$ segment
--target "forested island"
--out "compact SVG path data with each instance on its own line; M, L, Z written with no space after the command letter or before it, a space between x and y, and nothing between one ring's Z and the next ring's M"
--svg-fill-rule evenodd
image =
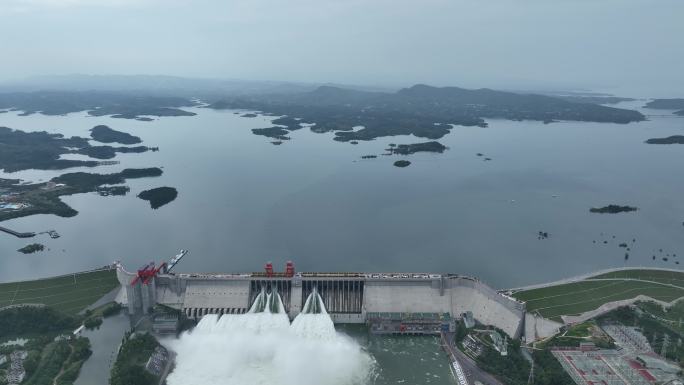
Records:
M613 214L625 212L630 212L637 211L638 207L624 206L612 204L607 206L596 208L591 208L590 211L592 213L609 214Z
M157 209L171 202L177 198L178 194L177 189L170 187L161 187L143 191L137 196L141 199L149 202L152 209Z
M182 107L196 107L197 103L189 99L181 97L146 95L131 93L91 91L82 92L68 91L38 91L36 92L20 92L0 93L0 109L9 109L19 111L23 111L22 115L30 115L36 113L47 115L63 115L69 113L87 111L90 116L101 116L110 115L115 118L146 120L151 120L142 116L193 116L197 114L180 109Z
M52 214L64 217L76 216L78 212L59 199L60 196L91 192L95 192L104 185L116 185L125 183L127 179L154 177L162 175L162 169L156 168L130 169L125 169L121 172L109 174L100 174L80 172L64 174L45 183L27 184L10 184L1 178L0 181L10 192L16 194L16 199L28 206L20 210L6 211L0 211L0 221L37 214Z
M252 132L256 135L260 135L275 139L282 140L287 140L291 139L286 135L290 132L284 128L278 127L271 127L267 128L260 128L252 129Z
M94 127L90 130L92 139L101 143L116 143L128 145L137 144L143 142L139 137L123 132L112 129L105 125L99 125Z
M411 135L431 139L439 139L451 131L452 125L475 126L486 126L485 118L501 118L515 120L534 120L546 122L562 120L621 123L641 121L646 117L636 111L603 106L591 103L577 103L550 96L530 94L520 94L484 89L471 90L454 87L433 87L425 85L416 85L394 93L361 91L328 86L322 86L312 91L281 95L258 95L247 97L224 98L211 103L207 108L220 109L243 109L261 112L268 115L285 117L272 122L284 126L252 130L255 134L284 139L289 131L300 128L303 122L312 124L310 129L315 133L335 132L335 140L344 142L375 139L381 137L400 135Z
M413 154L419 152L429 152L442 153L448 148L437 141L430 141L430 142L426 142L410 144L400 144L394 147L390 146L387 150L393 154L406 155Z
M25 246L17 250L20 252L24 254L31 254L37 252L43 251L45 247L41 244L37 243L33 243Z
M157 149L144 146L128 147L92 146L87 138L75 137L66 138L61 134L51 134L44 131L38 132L26 132L5 127L0 127L0 168L7 172L14 172L28 169L59 170L74 167L95 167L101 163L93 160L82 160L60 159L63 154L81 154L96 159L111 159L118 153L139 153ZM119 132L110 129L104 134L109 136L104 140L110 140L114 136L125 141L132 140ZM102 129L98 129L98 136L102 134Z
M411 164L411 162L406 160L399 160L394 162L394 166L402 168L407 167Z
M651 144L684 144L684 136L682 135L674 135L669 137L661 138L653 138L646 140L646 143Z

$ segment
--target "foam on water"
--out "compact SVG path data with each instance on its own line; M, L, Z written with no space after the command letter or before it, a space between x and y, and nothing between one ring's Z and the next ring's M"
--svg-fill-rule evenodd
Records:
M349 337L336 332L332 321L326 311L318 294L314 292L307 299L303 312L290 324L279 295L261 292L247 314L206 315L192 332L185 333L177 340L169 342L168 346L177 353L175 370L167 378L168 385L245 385L249 384L318 385L357 385L370 383L375 369L375 363L371 356ZM307 306L313 303L319 306Z

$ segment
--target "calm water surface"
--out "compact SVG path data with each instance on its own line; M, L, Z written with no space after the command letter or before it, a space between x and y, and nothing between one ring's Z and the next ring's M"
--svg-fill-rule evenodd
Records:
M72 218L41 215L6 221L2 225L21 231L57 230L63 237L53 240L44 235L27 241L0 234L0 281L39 277L86 269L120 260L133 269L151 260L166 260L183 247L191 252L176 269L183 271L225 272L260 270L267 260L279 267L291 258L300 270L343 271L432 271L475 275L499 288L551 280L603 268L628 265L677 267L672 256L667 263L660 259L670 253L684 256L683 145L645 145L644 139L684 133L684 118L652 117L649 121L627 125L567 122L549 124L492 120L487 128L456 126L441 142L450 148L443 154L417 154L407 157L413 164L403 170L392 166L396 156L361 161L361 155L382 153L388 143L414 143L425 139L403 136L352 144L335 142L332 134L314 134L305 128L291 133L292 140L276 147L266 138L253 135L249 129L269 126L270 117L243 118L228 111L193 109L199 116L166 118L148 122L87 116L82 113L53 117L38 115L20 117L14 112L0 114L0 125L27 131L43 130L70 135L89 136L88 130L99 123L142 137L145 145L160 147L160 152L118 155L119 165L63 171L24 171L0 176L36 181L75 171L115 172L127 167L163 166L164 176L128 181L132 193L124 197L101 197L95 194L78 194L63 199L80 213ZM173 202L155 211L135 196L144 189L163 186L177 187L180 196ZM588 208L612 203L639 206L639 212L615 215L590 214ZM44 243L49 251L23 256L15 250L33 241ZM618 243L636 239L627 262ZM549 232L549 239L537 240L538 231ZM642 110L648 114L664 115L669 112ZM622 105L637 108L644 101ZM492 158L488 163L476 152Z
M98 329L90 330L84 330L81 335L90 339L92 355L86 360L74 385L107 385L109 382L109 375L112 366L116 359L118 348L126 331L130 330L130 322L127 315L123 313L113 316L104 318L103 323Z

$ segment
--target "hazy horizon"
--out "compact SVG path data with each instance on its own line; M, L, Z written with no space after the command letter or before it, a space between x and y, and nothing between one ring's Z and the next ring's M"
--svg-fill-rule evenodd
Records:
M684 1L666 0L655 3L643 0L613 0L591 1L492 0L486 4L464 1L428 0L420 2L381 0L377 1L297 0L286 2L271 0L221 2L216 0L200 0L191 4L177 0L9 0L0 10L4 20L0 29L4 39L0 83L41 75L91 74L96 75L163 75L197 78L348 84L396 88L418 83L435 85L518 90L590 90L637 97L681 97L684 80L680 73L684 65L684 23L680 23Z

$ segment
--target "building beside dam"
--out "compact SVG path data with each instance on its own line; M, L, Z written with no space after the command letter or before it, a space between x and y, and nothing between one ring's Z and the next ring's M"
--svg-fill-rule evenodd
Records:
M256 297L262 290L279 293L286 311L291 319L301 312L307 297L314 289L319 293L330 316L335 323L365 323L381 314L414 314L418 313L439 314L439 319L460 318L465 312L471 312L474 319L485 325L492 325L504 331L512 338L519 338L524 331L525 304L498 292L475 278L451 274L409 273L312 273L290 271L286 273L206 274L172 273L162 269L154 270L154 274L128 272L117 263L117 277L125 291L128 309L131 314L148 313L154 305L160 304L179 310L188 317L198 319L208 314L245 314Z

